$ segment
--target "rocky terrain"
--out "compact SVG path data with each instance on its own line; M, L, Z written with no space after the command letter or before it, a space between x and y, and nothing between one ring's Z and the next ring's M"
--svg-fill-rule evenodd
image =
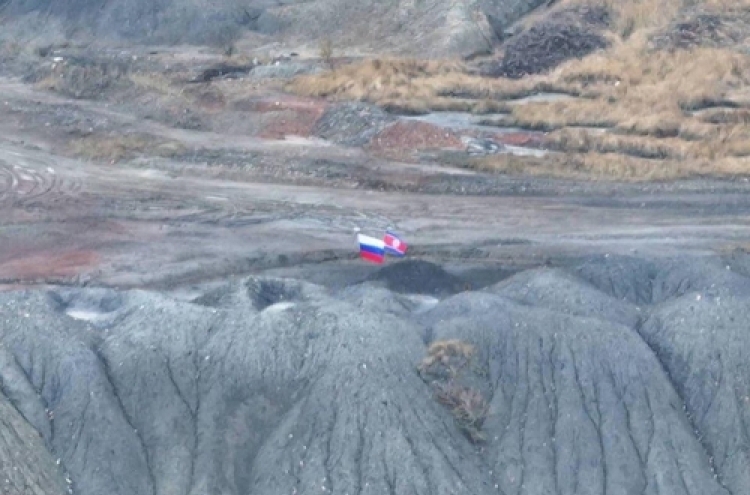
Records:
M338 47L358 50L363 53L426 54L435 57L459 55L466 56L491 53L494 44L505 36L504 29L544 2L540 0L474 0L462 2L439 0L396 2L351 2L347 0L224 0L217 2L194 0L163 0L158 2L83 0L65 2L6 0L0 3L5 14L12 16L17 26L39 24L39 17L59 28L60 36L72 32L84 36L141 43L182 43L205 44L222 47L248 36L266 43L296 44L316 51L321 39L328 39Z
M238 278L187 302L152 292L61 288L0 293L4 398L20 416L5 415L1 450L18 470L5 480L4 493L64 493L66 482L72 493L225 493L229 494L326 493L556 493L740 494L748 482L748 340L745 325L750 293L750 278L715 262L678 259L661 262L618 256L594 259L569 268L526 270L480 290L462 291L438 266L404 260L340 291L301 281L262 277ZM420 278L408 294L392 290L414 273ZM20 447L35 455L14 457ZM19 446L18 434L31 438Z
M0 1L0 494L256 495L271 494L740 495L750 484L750 338L746 329L750 299L750 186L746 154L748 86L744 6L707 5L506 1L372 3L325 0L304 2L92 1ZM407 257L373 265L358 258L355 231L380 236L387 227L397 230L409 245Z

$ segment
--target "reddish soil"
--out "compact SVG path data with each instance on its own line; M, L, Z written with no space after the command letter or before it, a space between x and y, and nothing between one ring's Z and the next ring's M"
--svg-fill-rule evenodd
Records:
M208 89L199 93L196 98L196 102L201 109L212 111L220 111L225 109L227 103L223 94L220 91Z
M322 116L324 109L308 109L304 110L275 112L273 117L260 134L259 137L269 139L282 139L288 135L293 135L305 137L310 136L316 123Z
M370 150L376 152L387 152L393 150L415 150L438 149L463 149L463 144L460 138L452 131L424 122L397 122L379 133L366 147Z
M234 109L237 110L266 113L284 110L307 111L323 111L329 105L323 100L301 98L288 95L274 95L276 96L254 99L245 99L236 101L233 105Z
M285 95L256 99L241 100L233 104L235 110L245 111L265 114L266 124L258 137L269 139L282 139L286 136L291 135L309 137L316 123L322 116L328 106L323 100L305 99Z
M100 258L98 254L92 251L53 252L47 251L26 255L15 256L0 262L0 280L23 281L31 281L39 279L48 280L52 278L63 279L75 277L96 266L99 262Z
M499 143L512 146L538 147L544 144L544 134L542 133L530 131L526 132L519 132L498 134L494 136L494 140Z

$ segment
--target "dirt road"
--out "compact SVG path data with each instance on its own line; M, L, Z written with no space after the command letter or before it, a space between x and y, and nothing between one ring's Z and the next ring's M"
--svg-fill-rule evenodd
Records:
M750 241L749 184L705 181L647 185L587 184L481 175L434 165L409 165L373 159L361 151L318 142L220 138L204 132L172 129L117 112L98 102L65 102L65 110L83 118L175 140L192 150L217 152L253 153L254 166L237 167L185 160L185 156L169 159L150 157L114 164L78 160L59 153L69 138L62 125L39 125L47 115L60 115L62 99L7 79L1 81L0 132L0 282L6 286L44 282L139 287L166 287L265 270L306 270L309 277L334 269L355 278L371 267L358 262L353 228L378 236L389 225L402 232L411 246L410 256L448 263L523 266L554 262L595 253L638 253L663 256L686 250L700 254ZM332 165L351 168L340 173L344 180L329 180ZM309 172L317 166L326 170L319 175ZM433 194L444 189L451 194Z

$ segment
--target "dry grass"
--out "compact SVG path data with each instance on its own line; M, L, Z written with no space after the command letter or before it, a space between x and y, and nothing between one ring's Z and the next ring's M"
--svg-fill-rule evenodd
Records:
M423 378L432 386L435 399L442 405L448 409L454 418L459 429L473 442L481 442L486 439L482 429L490 411L489 405L481 391L476 388L461 383L464 374L468 369L475 354L476 350L474 346L464 341L454 339L435 341L429 346L426 356L419 365L418 369Z
M453 379L464 369L468 366L475 352L475 348L471 344L458 340L441 340L433 342L428 349L427 355L418 366L419 373L428 374L437 374L442 375L447 373L448 378Z
M477 388L462 386L452 381L447 383L433 382L434 394L436 400L450 411L454 418L458 427L464 432L471 441L477 443L486 441L486 436L482 430L484 423L489 415L490 407L483 395Z
M186 148L179 142L161 139L150 135L138 134L130 134L118 136L91 135L74 140L69 145L68 151L74 156L95 161L104 161L112 164L139 155L145 154L163 157L173 157L184 152Z
M632 182L666 180L701 177L733 177L750 175L750 157L726 157L718 159L693 159L689 160L671 159L658 160L641 158L615 153L586 152L588 153L553 153L542 158L505 154L469 159L463 165L474 169L511 174L522 174L534 176L597 180L618 180Z
M176 84L169 78L162 74L150 72L137 72L129 74L130 81L138 88L144 90L157 93L164 96L173 97L180 97L184 95L185 90L184 86Z
M430 111L465 111L475 113L507 112L509 108L503 100L521 97L541 91L567 92L574 90L569 87L553 86L541 78L530 78L523 81L492 79L470 74L462 63L451 61L428 61L393 59L373 59L347 65L322 74L299 76L289 83L285 89L299 95L337 99L366 101L407 113L420 113Z
M564 170L577 175L590 174L632 179L673 178L710 174L735 176L750 174L746 157L750 152L750 107L746 94L750 81L750 57L727 49L705 48L673 52L649 52L644 43L632 42L621 45L612 51L565 64L550 76L570 84L577 83L593 88L600 96L594 99L532 104L514 107L510 120L518 126L548 130L568 128L550 134L547 139L553 148L566 152L567 165L551 164L547 168L553 168L559 174ZM578 126L609 127L611 132L601 134L569 128ZM509 165L498 160L501 169Z
M559 151L543 159L505 155L467 159L468 166L514 173L641 180L711 175L750 175L750 57L732 45L655 51L652 41L655 35L669 31L676 20L697 11L717 14L726 19L750 7L750 0L562 0L557 4L563 7L585 4L604 5L611 11L610 48L577 60L570 60L549 73L517 80L492 79L470 74L465 65L455 61L368 60L339 68L324 74L297 78L286 88L298 94L336 99L365 100L407 113L449 110L477 113L508 112L507 124L535 130L553 131L546 137L550 148ZM543 91L553 91L586 97L560 101L508 106L508 100ZM604 133L587 128L607 129Z

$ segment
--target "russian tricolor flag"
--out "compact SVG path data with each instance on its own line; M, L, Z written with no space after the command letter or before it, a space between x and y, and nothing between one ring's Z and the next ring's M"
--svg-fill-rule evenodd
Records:
M398 256L404 256L406 252L407 248L407 244L392 232L390 231L386 231L384 239L385 250L389 253Z
M383 240L361 234L357 234L357 238L360 246L360 256L364 259L376 263L383 263L385 256L385 244Z

